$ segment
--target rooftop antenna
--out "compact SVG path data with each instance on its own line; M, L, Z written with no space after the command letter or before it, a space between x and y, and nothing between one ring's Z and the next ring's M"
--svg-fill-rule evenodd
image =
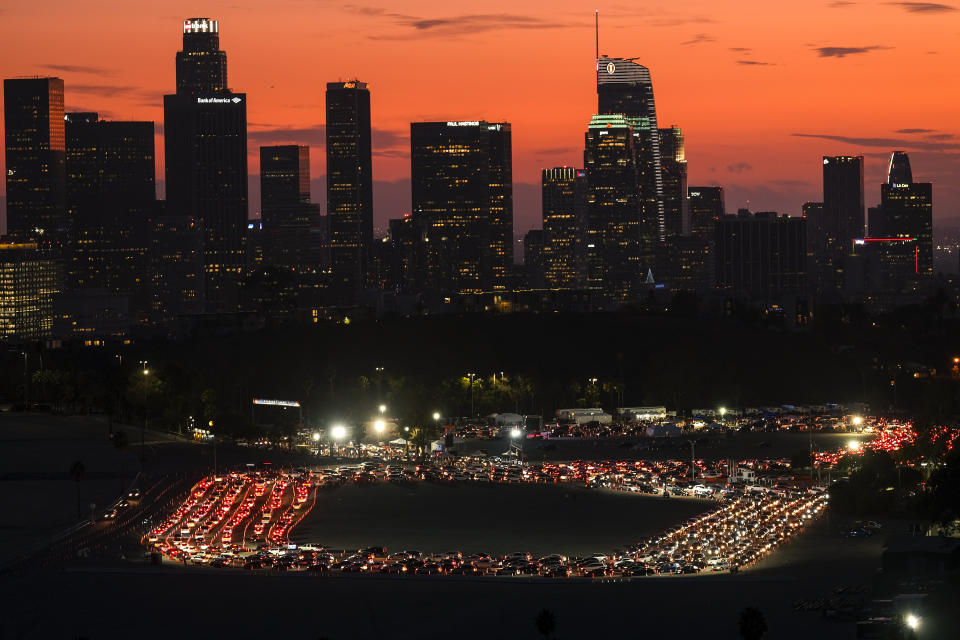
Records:
M599 60L600 56L599 55L599 10L598 7L595 11L595 59Z

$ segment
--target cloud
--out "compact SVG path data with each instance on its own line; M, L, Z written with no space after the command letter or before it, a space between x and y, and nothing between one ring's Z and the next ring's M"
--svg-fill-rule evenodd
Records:
M534 153L539 156L546 156L561 155L571 153L582 153L582 148L568 146L566 147L552 147L542 148L534 150Z
M690 40L679 43L682 45L692 45L704 43L713 42L717 40L713 37L704 33L698 33L693 36Z
M319 124L302 127L287 127L258 123L250 123L248 129L248 141L257 145L266 146L278 144L297 144L323 148L326 141L325 125ZM408 142L409 138L407 133L392 130L373 128L371 132L373 154L386 157L404 157L409 154Z
M915 13L946 13L959 11L958 9L950 5L940 3L922 2L888 2L887 4L900 7L908 12Z
M573 24L547 20L536 16L510 13L484 14L464 14L442 17L424 17L387 11L381 8L365 6L345 5L345 9L356 14L374 18L384 18L397 25L410 29L414 33L409 33L402 38L433 36L443 37L499 30L540 30L567 27ZM373 39L383 36L369 36Z
M752 51L752 49L748 47L729 47L728 50L735 52L746 53Z
M843 8L859 4L856 2L838 0L828 4L828 7L833 8Z
M934 151L944 151L960 149L960 143L929 140L914 140L902 138L870 137L854 137L825 134L793 133L790 136L829 140L857 146L870 147L885 147L891 149L907 148Z
M670 17L666 18L653 19L648 22L648 26L659 27L666 27L681 26L691 24L715 24L717 21L713 19L704 17Z
M113 71L102 67L78 65L52 64L40 64L39 67L47 70L66 73L90 74L97 75L113 75Z
M248 142L264 146L287 143L288 144L298 144L312 146L323 146L325 142L325 129L323 125L302 127L276 127L252 130L248 130ZM259 127L264 125L250 125Z
M82 106L66 105L64 109L65 113L96 113L100 119L104 119L109 120L114 118L113 112L100 109L89 108Z
M728 172L737 174L749 171L751 171L753 167L749 163L743 162L738 163L729 165L728 164L726 168Z
M841 47L835 46L819 47L815 48L819 57L833 57L842 58L850 55L863 54L873 51L891 49L892 47L876 45L862 47Z
M742 59L735 62L740 65L755 66L776 66L775 63L761 61Z
M89 95L96 95L110 97L122 95L150 95L156 97L156 93L146 91L140 87L119 85L71 83L66 85L66 94L77 93Z
M935 130L920 128L905 128L896 130L894 133L907 134L933 133Z
M777 179L773 180L770 180L769 183L786 188L790 188L794 189L811 187L813 183L804 180L790 179Z

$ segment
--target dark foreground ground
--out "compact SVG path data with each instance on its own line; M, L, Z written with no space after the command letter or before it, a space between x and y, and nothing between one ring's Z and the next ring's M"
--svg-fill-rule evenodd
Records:
M805 534L743 574L648 578L629 581L478 579L429 576L320 576L145 565L125 546L126 561L111 547L95 557L0 576L0 638L264 638L344 639L369 638L430 638L539 639L533 620L543 607L555 612L557 639L629 638L737 638L737 615L746 606L757 606L765 614L771 639L855 638L854 622L828 619L819 612L795 611L797 602L829 597L837 588L876 584L885 534L900 531L900 523L887 522L883 535L868 539L842 539L837 533L848 521L827 515ZM423 486L413 489L401 487L348 487L328 493L302 536L334 546L337 541L428 548L435 542L445 548L489 551L539 550L564 552L605 551L711 505L690 501L665 502L645 497L549 487ZM129 457L83 440L87 428L95 441L96 425L81 428L46 416L27 435L46 434L31 446L13 417L5 434L18 437L17 454L5 456L29 473L26 455L57 471L80 449L94 461L118 453L110 484L133 469ZM212 463L209 449L157 437L148 441L145 474L199 474ZM806 443L806 437L773 438L772 447L760 447L764 434L751 434L735 443L716 447L717 454L763 450L782 455ZM921 638L956 638L958 608L946 606L927 619ZM68 520L74 497L70 481L61 476L41 493L49 500L68 491L57 511ZM621 451L613 442L563 450L572 458L604 457L604 451ZM33 508L11 506L20 537L31 532ZM220 464L270 458L268 454L221 450ZM7 490L25 488L23 476L9 476ZM841 445L843 437L832 437L824 446ZM35 529L46 532L55 522Z
M173 638L216 637L351 638L537 638L533 619L543 607L555 612L558 639L678 637L683 638L737 638L736 617L745 606L759 606L771 628L767 638L854 638L853 623L829 621L819 613L794 612L794 602L830 595L835 587L868 584L877 570L880 540L838 540L834 526L826 520L767 562L740 576L712 575L599 583L581 580L535 581L437 577L357 576L318 577L306 573L277 575L101 562L26 577L6 583L1 602L17 615L4 617L0 627L4 638Z

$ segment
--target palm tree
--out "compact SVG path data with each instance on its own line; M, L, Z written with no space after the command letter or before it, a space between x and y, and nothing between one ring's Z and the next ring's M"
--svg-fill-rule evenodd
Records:
M745 640L760 640L764 635L768 629L762 612L757 607L747 607L741 612L739 620L739 628L741 637Z
M82 461L75 461L69 470L70 477L75 481L78 511L78 518L82 518L82 510L80 500L80 482L85 475L86 469Z
M556 621L553 612L548 609L542 609L535 618L535 626L540 634L547 638L554 632L556 625Z

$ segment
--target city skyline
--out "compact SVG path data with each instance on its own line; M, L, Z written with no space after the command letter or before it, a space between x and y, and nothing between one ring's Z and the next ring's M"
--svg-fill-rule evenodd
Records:
M958 147L949 128L956 89L938 85L935 76L957 45L949 40L960 15L952 6L929 3L889 3L878 7L835 2L816 7L768 9L746 1L700 13L703 3L692 2L675 12L654 8L643 17L600 6L600 54L635 57L651 71L656 88L660 126L680 125L685 133L690 185L724 185L728 212L743 206L799 215L802 202L819 200L821 155L865 155L866 206L875 205L891 149L908 150L917 176L935 183L935 221L954 217L958 211ZM482 118L512 122L514 133L515 231L539 226L539 171L552 166L581 164L582 136L595 100L592 8L569 2L548 13L514 14L494 3L486 14L451 16L421 3L402 15L370 6L311 9L319 24L355 26L334 35L321 26L320 38L296 37L311 25L301 4L279 5L268 12L212 7L205 10L221 24L222 46L230 54L230 87L248 93L250 175L257 176L259 145L293 143L314 146L313 192L324 175L323 87L329 79L359 77L371 84L376 226L383 231L387 219L409 210L409 122L437 119ZM29 35L16 29L32 16L30 7L4 10L4 77L34 74L64 78L66 111L96 111L108 119L153 120L161 132L163 95L173 84L173 59L182 19L169 14L191 15L195 9L177 6L155 10L136 7L106 18L101 13L77 14L68 29ZM796 38L783 38L756 25L782 20L795 24ZM82 25L95 17L110 28L109 48ZM447 79L452 64L436 70L438 46L466 80L452 86ZM734 20L753 6L749 43L739 38ZM910 93L882 93L891 77L911 78ZM816 24L822 42L800 37L803 26ZM119 66L112 51L126 43L134 48ZM563 97L544 110L542 95ZM512 73L518 56L530 72ZM157 159L163 159L162 134L157 139ZM251 193L251 213L259 209L257 194ZM475 48L485 52L478 63Z

